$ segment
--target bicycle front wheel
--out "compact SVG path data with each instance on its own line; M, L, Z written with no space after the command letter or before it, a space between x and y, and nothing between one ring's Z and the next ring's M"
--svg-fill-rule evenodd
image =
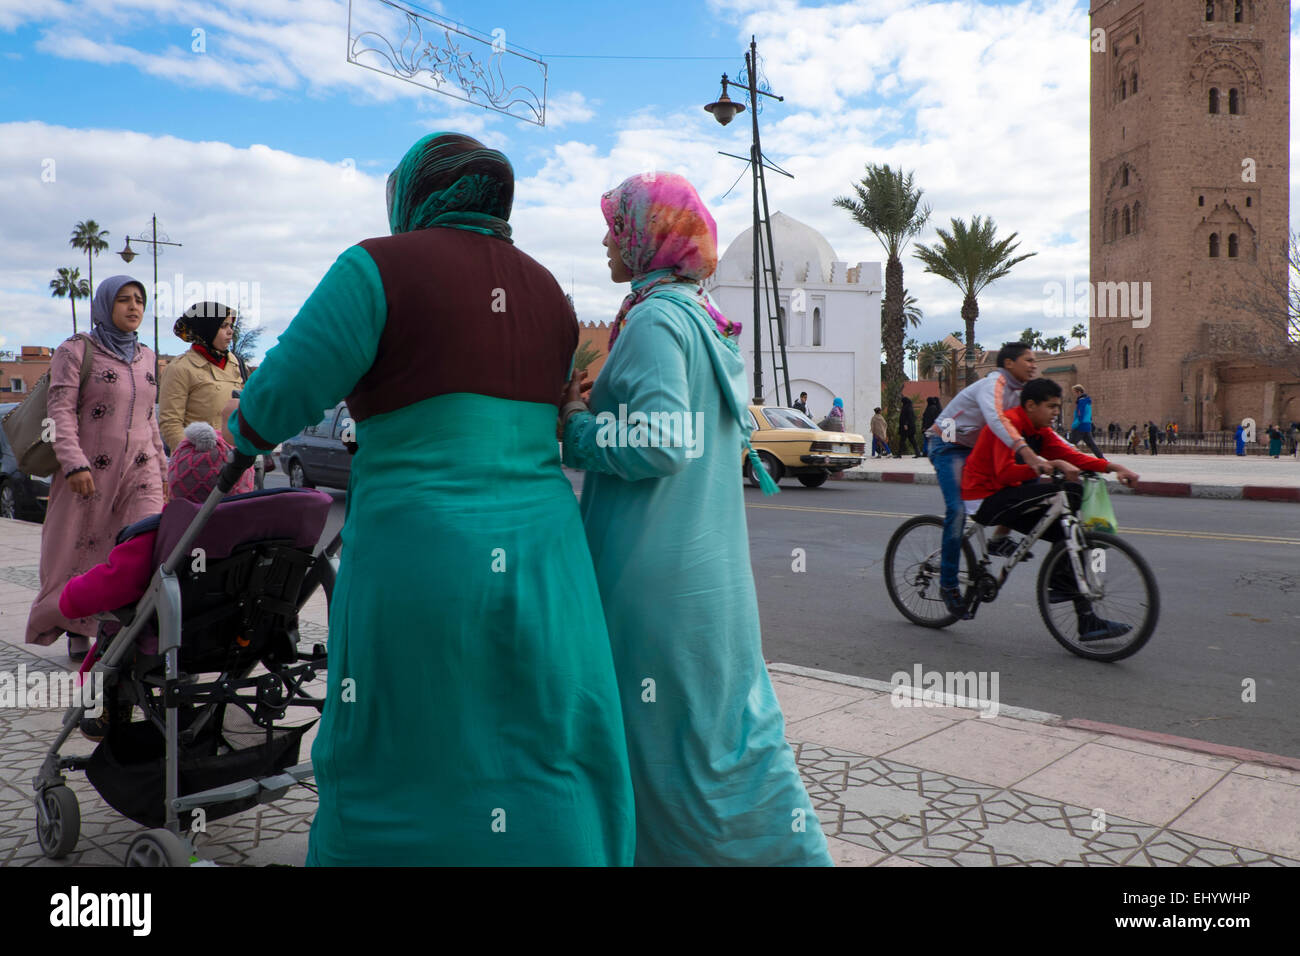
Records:
M1061 568L1060 573L1073 580L1074 574L1064 541L1054 544L1040 569L1037 586L1040 613L1054 639L1072 653L1088 659L1106 662L1127 658L1142 648L1153 634L1158 621L1160 602L1156 579L1148 564L1132 545L1118 536L1102 532L1084 531L1085 548L1079 557L1094 595L1085 605L1050 587L1054 572ZM1095 629L1098 620L1128 628L1120 635L1085 641L1081 639L1081 626L1085 621Z
M960 617L949 612L942 599L939 580L944 519L933 515L923 515L911 518L898 528L889 541L885 555L885 579L889 596L901 614L912 622L925 627L942 628L954 623ZM964 537L958 577L960 590L966 595L970 585L971 571L976 565L973 549Z

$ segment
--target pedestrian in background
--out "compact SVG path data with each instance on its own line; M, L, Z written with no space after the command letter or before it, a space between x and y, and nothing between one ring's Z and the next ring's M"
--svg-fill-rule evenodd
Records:
M1238 424L1234 430L1235 454L1238 456L1245 456L1244 425Z
M1280 460L1283 436L1282 431L1270 422L1266 433L1269 440L1268 449L1269 456L1277 460Z
M1137 425L1132 423L1127 433L1128 449L1130 454L1134 455L1138 454L1139 439Z
M808 396L806 392L801 392L798 399L793 402L792 407L802 412L805 416L809 416L810 414L807 407L807 398Z
M904 396L901 401L899 420L899 439L900 447L893 457L900 458L910 441L914 453L913 458L922 457L916 441L916 425L915 414L912 400L908 397Z
M1149 421L1147 425L1148 436L1150 444L1150 451L1153 456L1158 454L1158 443L1160 435L1160 431L1157 425L1153 422Z
M843 402L842 398L836 397L828 414L817 426L824 431L845 432Z
M1075 411L1074 418L1068 438L1071 443L1081 442L1085 444L1093 456L1099 458L1105 457L1098 448L1093 438L1092 398L1086 392L1081 384L1075 384L1073 388L1075 399Z
M876 407L869 426L873 437L872 458L888 457L891 453L887 440L887 423L883 416L881 407Z
M105 561L120 529L163 509L167 464L154 412L156 388L154 352L138 341L137 330L143 318L146 299L145 285L129 276L116 275L102 281L92 300L92 333L69 338L56 349L50 368L47 412L54 425L54 451L60 467L52 477L46 518L42 527L38 595L29 612L24 642L49 646L67 631L71 659L84 660L99 623L92 617L68 619L59 611L58 600L66 582ZM91 354L90 374L83 388L79 371L87 349Z

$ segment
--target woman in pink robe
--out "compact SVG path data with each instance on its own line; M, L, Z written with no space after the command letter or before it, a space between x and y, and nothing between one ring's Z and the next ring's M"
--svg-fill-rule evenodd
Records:
M138 341L136 331L143 318L146 292L141 282L121 274L102 281L92 301L92 332L90 337L72 337L59 346L51 362L48 410L54 426L54 449L61 468L54 474L42 536L39 593L29 613L25 641L42 645L53 644L65 630L69 635L69 653L75 660L83 657L98 626L94 618L65 619L57 604L66 582L105 561L121 528L163 509L167 462L155 415L156 387L153 352ZM79 383L84 349L92 349L91 374L83 389Z

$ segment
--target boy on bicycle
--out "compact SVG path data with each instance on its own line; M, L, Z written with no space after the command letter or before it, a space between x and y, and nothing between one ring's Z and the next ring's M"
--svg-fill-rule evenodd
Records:
M1050 482L1040 480L1037 468L1017 463L1010 449L986 426L964 465L961 494L967 511L980 525L999 523L1030 535L1050 506L1057 491ZM1007 413L1007 418L1035 455L1046 460L1051 469L1062 472L1068 480L1064 486L1071 511L1078 512L1082 498L1082 485L1076 480L1082 470L1115 473L1121 482L1132 487L1140 476L1121 465L1082 453L1063 440L1049 427L1062 408L1062 388L1051 379L1032 379L1020 390L1020 405ZM1132 628L1128 625L1104 620L1094 613L1090 602L1080 595L1070 563L1060 560L1054 569L1047 598L1051 604L1073 601L1078 618L1079 641L1089 641L1120 636ZM1043 541L1061 541L1065 534L1059 522L1054 522L1043 532Z
M934 467L945 503L945 514L941 553L940 594L949 612L970 617L958 586L958 568L965 517L961 493L963 464L971 453L982 431L991 431L1004 445L1006 451L1039 472L1050 473L1050 465L1030 448L1008 416L1018 401L1020 391L1037 373L1036 361L1030 346L1022 342L1004 343L997 356L998 369L960 391L942 410L927 434L927 455ZM1005 536L997 536L989 549L998 554L1012 554L1015 548Z

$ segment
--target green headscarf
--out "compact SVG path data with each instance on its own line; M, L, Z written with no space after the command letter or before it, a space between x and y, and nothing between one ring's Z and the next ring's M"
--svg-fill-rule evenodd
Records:
M513 170L505 155L462 133L431 133L413 145L390 176L387 188L390 230L394 234L435 227L446 227L469 230L511 242L511 228L507 222L513 202Z

